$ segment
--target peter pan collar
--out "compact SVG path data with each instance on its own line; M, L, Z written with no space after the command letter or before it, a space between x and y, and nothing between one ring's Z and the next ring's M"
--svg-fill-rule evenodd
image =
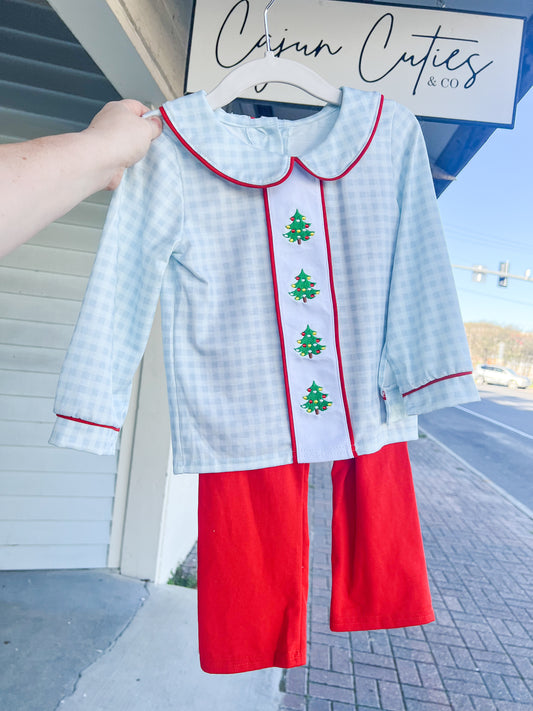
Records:
M328 105L312 116L290 122L294 127L322 119L323 112L335 112L337 117L325 139L311 149L298 156L294 156L263 150L238 139L225 123L232 123L232 116L219 109L213 111L207 101L205 91L200 91L165 103L161 108L161 113L165 121L180 142L199 160L211 170L227 180L250 187L266 187L282 183L291 173L296 162L314 176L324 180L334 180L342 177L357 164L369 147L377 129L384 99L380 94L343 87L340 107ZM254 120L241 116L234 116L235 123L241 126L247 121L254 122L254 129L263 119ZM274 122L283 120L269 117L264 123L266 128ZM222 112L225 121L219 120Z

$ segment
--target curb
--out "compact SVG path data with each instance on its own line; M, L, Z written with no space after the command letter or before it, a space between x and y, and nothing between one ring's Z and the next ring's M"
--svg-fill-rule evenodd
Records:
M426 437L444 450L463 466L504 498L517 509L533 520L533 511L510 494L504 489L498 485L477 469L436 438L421 427L419 427L419 431Z

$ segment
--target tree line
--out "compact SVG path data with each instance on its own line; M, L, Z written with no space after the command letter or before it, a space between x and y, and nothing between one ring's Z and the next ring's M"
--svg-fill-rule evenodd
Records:
M464 324L474 366L483 363L510 367L518 373L529 377L533 377L533 332L524 332L516 329L487 322L470 322Z

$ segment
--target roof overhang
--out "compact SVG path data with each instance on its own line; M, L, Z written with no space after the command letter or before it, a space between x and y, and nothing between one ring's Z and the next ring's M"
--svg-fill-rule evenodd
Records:
M90 0L0 0L9 9L18 14L12 56L2 49L9 67L15 67L14 79L5 82L2 105L9 109L38 113L80 123L88 122L105 101L119 96L136 98L149 105L159 105L162 101L182 95L184 88L193 0ZM421 119L438 195L457 176L495 130L492 125ZM428 7L511 15L527 18L517 97L521 99L533 84L533 0L431 0L388 0L388 4ZM295 119L310 109L279 104L275 105L238 99L231 108L244 113L268 113ZM21 8L29 8L44 19L51 14L50 5L65 25L66 38L60 30L34 18L27 33ZM71 56L77 41L88 60L74 67ZM9 37L9 11L0 22L0 29ZM28 40L28 53L33 51L36 57L28 58L19 37ZM54 42L50 58L43 56L50 40ZM42 71L43 81L34 75Z

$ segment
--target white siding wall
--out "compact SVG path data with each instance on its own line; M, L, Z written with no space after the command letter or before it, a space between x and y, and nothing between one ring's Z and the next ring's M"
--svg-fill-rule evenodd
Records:
M116 458L97 456L49 446L47 442L54 419L52 408L58 375L81 304L106 212L109 196L100 194L88 200L0 261L0 569L105 567L107 563L116 474ZM0 143L69 129L29 115L0 109Z

